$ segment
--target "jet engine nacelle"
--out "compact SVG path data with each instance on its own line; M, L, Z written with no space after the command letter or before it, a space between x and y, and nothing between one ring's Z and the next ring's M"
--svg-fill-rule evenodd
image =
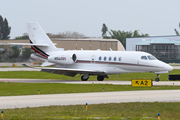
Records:
M68 53L64 53L66 54L60 54L56 55L58 54L50 56L49 55L48 60L50 62L62 64L72 64L76 62L77 58L76 54Z

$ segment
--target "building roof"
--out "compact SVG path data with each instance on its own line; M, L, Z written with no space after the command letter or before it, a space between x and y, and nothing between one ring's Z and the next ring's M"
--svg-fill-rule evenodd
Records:
M62 38L49 38L52 40L67 41L77 41L75 40L82 41L112 41L116 42L120 40L114 39L104 39L98 38L94 38L90 39L92 38L84 39L75 39L71 38L73 39L69 38L70 39Z
M145 45L158 44L169 44L180 45L180 40L170 40L163 38L157 38L155 39L147 40L143 40L139 42L136 43L136 45Z

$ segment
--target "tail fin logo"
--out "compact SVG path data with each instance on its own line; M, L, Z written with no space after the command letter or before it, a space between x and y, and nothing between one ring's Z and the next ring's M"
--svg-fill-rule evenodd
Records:
M31 46L31 49L42 57L47 59L49 55L47 54L36 46ZM30 42L31 43L32 43L31 39Z

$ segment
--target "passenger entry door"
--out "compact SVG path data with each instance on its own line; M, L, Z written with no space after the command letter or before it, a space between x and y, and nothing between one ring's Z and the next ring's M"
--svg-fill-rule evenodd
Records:
M96 58L94 54L91 58L91 63L95 63L95 58Z

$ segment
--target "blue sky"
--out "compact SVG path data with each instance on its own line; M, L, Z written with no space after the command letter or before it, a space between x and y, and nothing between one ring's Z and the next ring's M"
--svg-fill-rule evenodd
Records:
M102 24L105 23L109 29L116 30L122 30L129 31L140 30L141 33L147 33L151 36L171 35L175 35L174 28L177 28L178 32L180 29L178 26L180 21L180 0L1 0L0 14L3 18L7 18L9 24L12 28L10 36L12 40L15 36L20 36L27 31L26 26L26 22L38 22L42 27L46 33L56 33L68 31L75 31L83 34L89 37L100 37L102 33L101 32Z

